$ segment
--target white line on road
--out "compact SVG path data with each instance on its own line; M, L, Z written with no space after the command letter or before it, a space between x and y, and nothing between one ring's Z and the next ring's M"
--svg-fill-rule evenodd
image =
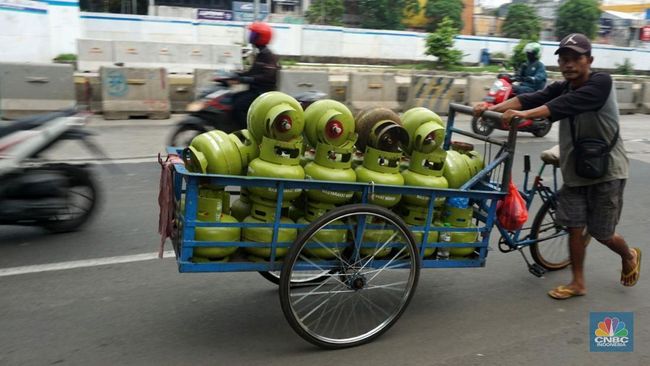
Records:
M155 253L148 253L124 256L120 256L81 260L55 263L6 268L0 269L0 277L10 276L51 271L55 271L97 266L144 261L158 259L158 252ZM174 251L165 251L163 254L163 258L174 258L175 254Z

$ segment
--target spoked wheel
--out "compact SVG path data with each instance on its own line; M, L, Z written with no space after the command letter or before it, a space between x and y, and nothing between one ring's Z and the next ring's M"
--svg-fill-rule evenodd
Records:
M400 217L385 208L366 204L355 204L337 208L318 218L298 236L285 259L280 280L280 298L283 311L291 327L304 339L318 346L333 349L357 346L371 341L386 331L397 321L408 305L414 293L419 277L420 264L417 248L411 232ZM292 280L301 276L301 272L313 270L330 273L318 286L292 286ZM345 248L339 243L323 241L323 232L331 232L345 230ZM332 250L332 256L313 256L314 250Z
M569 250L569 235L565 226L558 225L556 222L556 202L553 200L547 200L537 212L531 228L531 239L536 239L541 240L537 243L530 245L531 256L535 262L547 270L552 271L563 269L567 267L570 263Z
M480 135L484 136L488 136L489 135L493 132L494 128L490 125L481 117L473 117L471 123L471 127L473 132Z
M68 185L66 195L66 207L58 214L41 224L47 230L56 233L62 233L76 230L82 226L90 217L96 208L98 197L98 190L90 176L90 171L82 167L62 164L53 167L63 172L68 177Z
M190 116L185 121L192 120L196 120L195 123L182 124L184 121L182 121L180 125L176 127L171 136L169 143L172 146L181 147L185 147L189 146L193 138L203 133L207 132L207 130L201 126L203 122L200 118L196 117Z

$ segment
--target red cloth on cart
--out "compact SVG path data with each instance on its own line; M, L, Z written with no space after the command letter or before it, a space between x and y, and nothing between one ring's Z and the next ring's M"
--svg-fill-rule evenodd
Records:
M174 218L173 189L173 164L183 163L182 159L177 154L169 154L163 163L160 153L158 156L158 161L162 168L160 180L158 201L160 209L158 231L161 236L160 244L158 254L159 258L163 258L164 246L166 239L172 235L174 223L173 222Z

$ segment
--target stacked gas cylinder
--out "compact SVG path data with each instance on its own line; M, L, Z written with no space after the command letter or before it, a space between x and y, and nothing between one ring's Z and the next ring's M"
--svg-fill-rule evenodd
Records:
M294 98L279 92L268 92L257 98L248 111L248 129L228 135L220 131L211 131L196 137L184 152L187 170L200 173L291 179L302 179L440 188L458 188L483 168L483 158L468 144L454 144L452 150L444 151L445 125L439 116L424 108L413 108L400 116L386 108L365 109L354 117L346 106L333 100L319 100L304 110ZM273 223L280 212L280 222L287 224L307 224L338 206L362 201L359 193L323 189L319 190L283 189L280 209L276 204L279 192L274 187L256 187L242 188L239 199L232 203L223 186L200 185L197 217L199 221L234 223ZM424 232L421 228L429 225L467 228L472 226L472 207L467 200L436 197L431 222L427 222L430 196L370 193L367 202L398 211L407 224L421 229L413 231L417 244L422 241ZM196 227L196 241L234 242L232 247L195 247L193 258L195 262L224 261L238 249L236 242L271 243L274 229L261 226L234 227ZM252 247L247 245L241 251L249 260L262 261L287 255L287 247L278 247L274 254L269 246ZM346 244L348 235L346 229L328 229L317 232L319 242ZM280 228L277 235L277 243L291 243L297 238L298 230L294 228ZM386 230L368 229L363 236L367 241L378 242L393 235ZM312 256L322 258L333 258L342 248L328 247L309 250ZM478 232L454 232L449 229L453 242L474 242ZM451 248L451 256L471 255L474 248ZM427 243L439 241L438 231L429 231ZM388 255L389 248L379 252L365 248L363 254ZM426 248L424 257L433 257L436 248Z

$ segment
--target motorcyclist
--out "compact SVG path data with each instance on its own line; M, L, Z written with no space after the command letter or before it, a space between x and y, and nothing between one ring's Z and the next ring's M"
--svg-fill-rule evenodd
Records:
M267 23L261 22L253 22L248 28L250 32L249 37L249 41L256 49L256 55L251 67L246 71L237 73L236 81L250 85L249 89L245 91L237 93L233 95L233 115L235 120L242 128L246 128L247 120L247 112L251 104L259 95L276 89L277 79L277 74L280 67L278 58L267 46L272 38L272 29Z
M522 65L518 71L516 76L520 80L520 84L514 86L514 91L517 95L534 92L543 89L546 85L547 77L544 64L539 60L541 56L541 45L536 42L532 42L525 45L524 50L527 60Z

